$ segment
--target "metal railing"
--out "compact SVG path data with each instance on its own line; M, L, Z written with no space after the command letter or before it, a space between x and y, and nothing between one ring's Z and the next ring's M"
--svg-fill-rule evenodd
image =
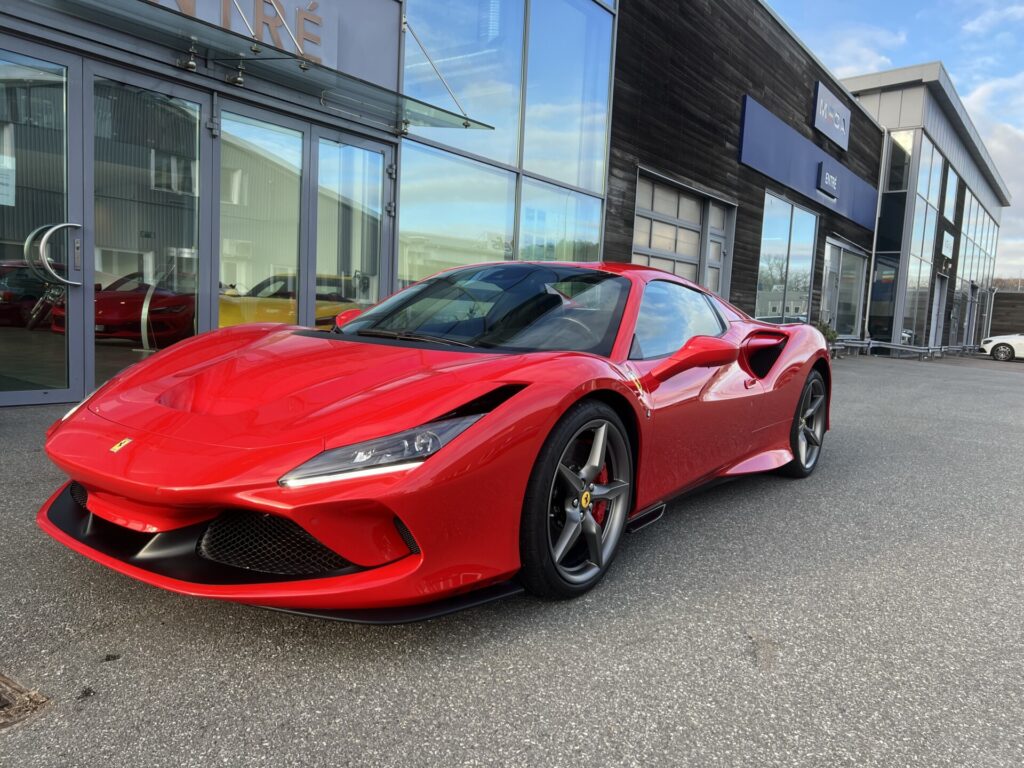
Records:
M830 345L830 353L835 358L842 359L844 351L852 350L857 354L871 354L873 350L888 350L896 355L890 355L901 358L916 358L921 360L933 358L940 358L950 355L962 356L975 354L981 351L978 345L940 346L919 346L872 340L842 339Z

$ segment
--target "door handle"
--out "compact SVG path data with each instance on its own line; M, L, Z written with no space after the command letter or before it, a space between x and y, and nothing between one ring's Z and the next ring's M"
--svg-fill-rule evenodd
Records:
M59 275L53 268L48 256L48 243L51 236L60 229L69 228L81 228L80 224L69 222L65 222L50 227L42 237L39 244L40 262L44 269L53 278L59 282L72 287L80 287L82 283L69 280Z
M45 283L50 281L48 277L33 261L31 257L31 245L40 234L54 225L47 224L39 227L32 231L25 240L23 246L23 252L24 260L30 271L41 281Z

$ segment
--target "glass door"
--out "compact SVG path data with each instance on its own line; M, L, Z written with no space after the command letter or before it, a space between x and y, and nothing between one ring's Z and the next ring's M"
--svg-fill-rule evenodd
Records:
M840 337L859 337L863 310L864 293L867 261L863 255L846 249L835 243L829 241L826 248L821 319L836 331Z
M234 105L225 105L220 114L219 159L220 198L219 207L219 326L224 327L245 323L269 322L294 324L299 321L298 288L300 254L306 241L302 223L304 170L309 164L307 156L307 126L282 116Z
M315 270L307 270L303 288L312 301L303 320L318 327L331 327L337 314L347 309L366 307L378 301L391 282L382 269L382 254L391 253L393 182L388 168L393 168L391 150L388 146L360 140L350 136L316 129L314 133L316 174L315 203L311 206L313 241L315 245Z
M0 405L67 402L84 396L82 333L83 298L81 161L81 60L36 45L30 46L0 37Z
M209 261L202 239L208 216L200 213L209 197L209 134L202 126L209 113L208 97L161 80L133 75L118 69L90 62L86 66L87 90L92 96L88 111L90 160L86 177L88 218L95 223L86 238L94 299L90 321L95 378L98 384L151 353L189 337L206 325L199 299Z

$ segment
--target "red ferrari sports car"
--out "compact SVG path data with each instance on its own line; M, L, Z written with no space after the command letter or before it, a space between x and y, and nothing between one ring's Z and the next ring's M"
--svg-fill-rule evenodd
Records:
M709 481L773 469L798 478L809 475L818 463L829 418L830 364L823 336L808 325L774 326L758 322L694 284L656 270L623 264L512 263L457 267L403 290L364 313L345 312L332 332L269 324L232 327L186 340L121 373L55 424L48 433L46 452L72 479L47 501L37 518L44 530L65 545L119 572L172 591L343 619L386 622L425 618L522 590L549 598L572 598L592 588L609 569L625 531L655 521L673 497Z

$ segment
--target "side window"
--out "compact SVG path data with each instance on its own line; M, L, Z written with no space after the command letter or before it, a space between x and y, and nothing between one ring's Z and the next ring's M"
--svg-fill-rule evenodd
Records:
M653 281L646 287L639 313L630 355L630 359L637 360L653 359L667 356L676 352L692 337L701 335L718 336L724 331L724 326L719 316L702 293L678 284L665 281Z

